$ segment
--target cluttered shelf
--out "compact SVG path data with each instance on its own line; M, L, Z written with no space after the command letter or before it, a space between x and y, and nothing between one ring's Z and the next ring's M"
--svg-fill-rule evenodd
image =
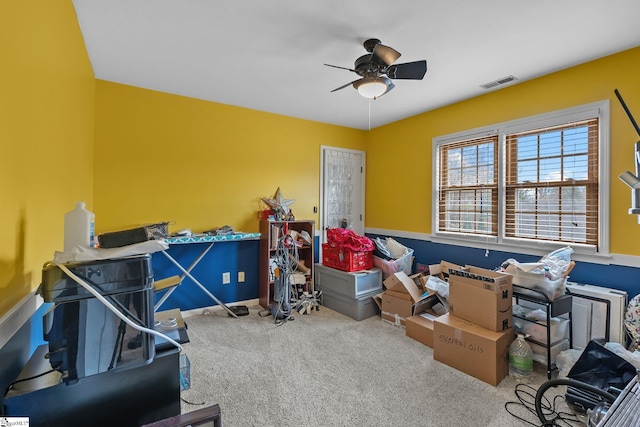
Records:
M276 270L284 264L290 264L294 271L290 279L294 285L302 291L313 292L312 286L315 251L314 243L315 229L315 220L296 220L288 221L260 220L259 292L259 301L261 306L266 309L270 308L275 296ZM294 248L294 255L285 247Z

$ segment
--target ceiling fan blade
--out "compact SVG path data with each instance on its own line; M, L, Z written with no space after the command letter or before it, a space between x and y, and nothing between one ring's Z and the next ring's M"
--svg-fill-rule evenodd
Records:
M334 92L345 88L351 85L361 79L357 79L353 81L337 88L331 91L332 92Z
M329 64L325 64L323 65L335 68L342 69L354 72L357 72L354 69L338 66L333 65Z
M406 79L421 80L424 76L427 70L427 64L426 60L422 60L413 62L391 65L386 69L386 73L389 78L394 79Z
M383 64L388 66L394 63L401 55L401 54L392 48L381 44L376 44L373 50L372 55L372 60L380 64Z

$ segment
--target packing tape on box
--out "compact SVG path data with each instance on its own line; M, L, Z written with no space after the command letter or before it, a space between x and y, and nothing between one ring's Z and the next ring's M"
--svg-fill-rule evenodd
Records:
M398 314L384 311L381 311L382 315L385 315L394 319L394 321L393 321L386 319L382 316L381 315L382 320L388 323L393 324L397 326L401 326L403 327L402 321L406 322L406 318L402 317Z

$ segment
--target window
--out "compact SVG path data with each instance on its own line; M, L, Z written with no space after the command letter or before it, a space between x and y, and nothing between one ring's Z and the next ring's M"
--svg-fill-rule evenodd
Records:
M441 159L439 203L439 229L444 231L488 235L495 235L497 231L498 205L498 170L497 166L498 143L497 136L490 136L485 138L481 138L441 145L440 150Z
M546 240L567 243L584 243L594 246L598 244L598 205L598 119L588 121L575 123L506 136L506 172L505 236L525 239Z
M608 184L606 141L608 133L608 101L570 109L434 139L434 168L436 172L434 192L434 233L436 237L521 246L527 242L535 243L536 247L556 244L579 246L583 252L604 253L608 250L607 228L600 225L606 220L607 200L601 189Z

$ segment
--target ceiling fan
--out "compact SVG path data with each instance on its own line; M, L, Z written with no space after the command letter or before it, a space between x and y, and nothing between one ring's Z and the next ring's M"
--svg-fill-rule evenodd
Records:
M381 44L380 39L368 39L362 44L368 53L356 59L353 69L329 64L323 65L350 71L358 74L360 78L339 87L330 92L334 92L352 85L365 98L376 99L392 90L395 86L391 79L422 80L427 70L426 60L397 64L392 64L402 55L394 49Z

